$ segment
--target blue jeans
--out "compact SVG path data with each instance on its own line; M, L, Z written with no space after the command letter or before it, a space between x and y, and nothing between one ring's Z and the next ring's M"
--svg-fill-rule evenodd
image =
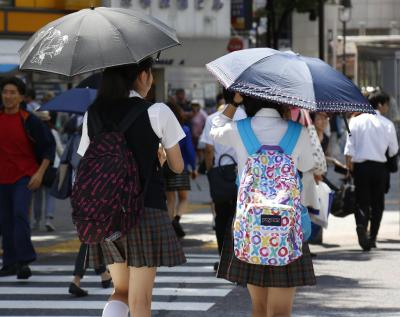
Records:
M23 177L13 184L0 184L0 222L3 241L3 265L6 266L17 264L28 264L36 259L36 254L31 239L31 232L29 220L29 210L31 199L31 192L27 187L30 177Z
M44 211L45 217L45 219L53 219L54 217L55 203L55 199L54 197L50 195L50 188L48 188L44 186L43 186L36 190L33 194L33 198L34 202L33 203L34 219L39 222L42 218L42 211Z

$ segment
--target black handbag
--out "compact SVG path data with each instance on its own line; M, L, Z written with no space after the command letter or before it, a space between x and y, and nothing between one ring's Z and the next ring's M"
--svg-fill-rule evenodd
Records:
M396 173L398 170L398 154L394 155L393 157L389 157L388 150L386 152L387 163L386 161L385 165L387 170L391 173Z
M73 169L71 164L67 163L61 163L57 171L55 179L53 183L50 191L50 195L58 199L65 199L69 197L70 197L72 190L72 175Z
M44 174L42 182L42 185L46 187L51 188L54 181L56 177L57 170L56 168L52 166L48 166Z
M237 199L237 187L236 183L237 173L237 164L235 160L231 155L227 154L223 154L219 159L218 166L210 169L207 174L210 189L210 193L212 200L216 203L225 202ZM232 160L233 164L221 165L222 157L227 157Z
M333 201L332 200L331 214L337 217L341 217L342 218L354 213L357 211L357 205L355 189L354 183L350 180L344 182L339 189L335 190Z

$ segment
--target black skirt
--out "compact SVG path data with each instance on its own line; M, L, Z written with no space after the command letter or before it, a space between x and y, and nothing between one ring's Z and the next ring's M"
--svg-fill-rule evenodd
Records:
M303 243L303 253L302 257L286 266L270 266L250 264L237 259L234 254L232 236L232 229L230 226L226 231L222 253L220 263L217 274L217 278L222 278L245 287L249 284L261 287L266 287L285 288L309 285L315 285L316 281L310 251L307 243Z
M103 242L89 247L89 254L87 262L87 266L96 268L102 265L109 265L115 263L122 263L127 262L127 266L138 267L144 267L175 266L186 263L186 259L180 242L177 238L170 221L167 211L158 209L146 208L142 216L141 215L140 223L132 228L129 234L113 242Z

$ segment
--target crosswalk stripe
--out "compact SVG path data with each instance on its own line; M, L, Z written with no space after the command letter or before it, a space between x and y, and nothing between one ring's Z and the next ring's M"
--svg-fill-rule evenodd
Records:
M222 297L226 296L230 291L231 293L231 288L212 288L214 289L206 288L153 288L153 296L183 296L206 297ZM16 286L18 287L8 287L0 288L0 295L33 295L31 294L40 295L67 295L67 287L22 287ZM105 289L90 287L91 288L84 287L84 289L88 291L90 295L110 295L113 289Z
M156 276L155 283L177 283L212 284L226 284L230 282L211 276L212 277L206 276ZM69 275L34 275L27 280L19 280L14 276L0 277L0 284L7 282L17 282L21 284L47 282L48 283L71 282L73 276ZM90 275L84 277L85 282L98 282L99 279L98 276Z
M60 301L48 300L44 301L20 300L0 300L0 309L75 309L75 310L79 309L102 310L105 304L105 301ZM156 301L152 303L152 310L163 310L186 311L206 311L212 307L215 303L201 302L202 303L194 302L162 302Z
M158 267L156 272L165 273L186 273L184 272L191 273L213 273L214 271L212 265L204 266L192 266L180 265L182 266L170 267ZM32 271L37 272L63 272L63 271L67 272L71 272L75 269L73 265L31 265L30 267Z

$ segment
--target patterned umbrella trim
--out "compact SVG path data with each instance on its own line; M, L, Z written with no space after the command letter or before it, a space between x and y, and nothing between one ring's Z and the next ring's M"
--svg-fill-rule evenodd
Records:
M234 82L232 78L221 68L219 66L212 62L213 63L206 64L206 67L227 90L231 84L232 85Z
M257 87L252 87L248 85L241 83L236 83L228 88L233 91L234 91L257 98L270 100L298 107L304 108L311 111L332 112L359 112L370 113L374 114L375 112L370 104L357 103L339 102L317 102L308 100L304 100L300 98L279 93L274 92L272 93L268 87L264 89ZM319 108L320 105L323 108Z

